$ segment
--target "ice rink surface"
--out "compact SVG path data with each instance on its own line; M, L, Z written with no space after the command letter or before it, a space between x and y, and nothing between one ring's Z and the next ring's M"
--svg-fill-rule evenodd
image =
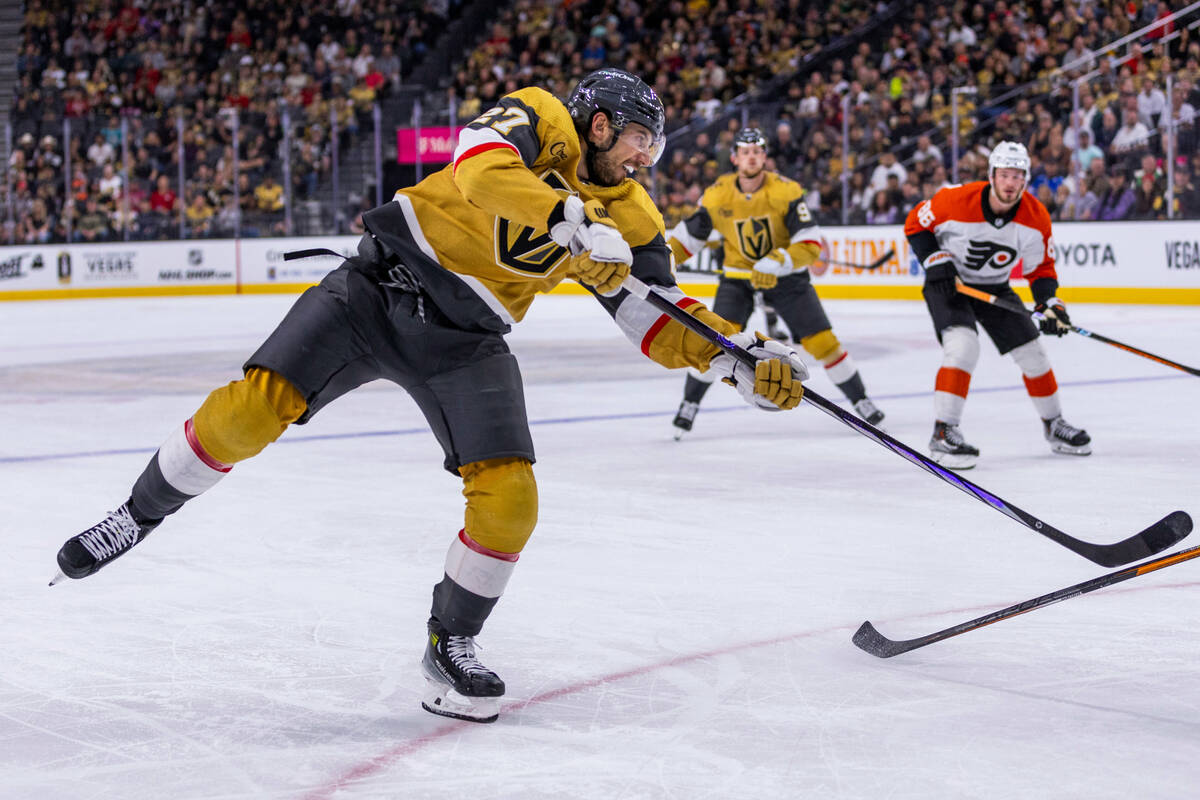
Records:
M93 577L47 589L58 546L121 502L154 449L216 386L238 377L241 362L278 321L294 298L247 296L0 303L0 475L5 511L0 527L0 798L47 799L478 798L1192 798L1200 785L1200 561L1190 562L884 661L857 650L849 636L867 618L893 638L912 638L1110 571L1090 563L936 479L810 406L777 415L749 409L727 386L710 391L691 437L670 439L684 376L645 361L589 297L541 297L509 340L522 365L538 460L541 522L481 639L481 658L509 684L502 717L494 726L454 722L421 711L419 662L431 589L462 518L463 500L413 402L398 388L377 382L338 401L169 519L137 550ZM1085 459L1051 455L1016 368L985 340L962 430L983 454L970 480L1074 536L1103 543L1125 538L1176 508L1199 516L1200 379L1072 335L1047 342L1069 420L1093 434L1095 454ZM827 302L835 330L854 355L893 435L924 451L932 426L931 385L941 357L920 303ZM1073 305L1075 323L1190 365L1200 361L1200 315L1194 307ZM843 401L822 374L810 387Z

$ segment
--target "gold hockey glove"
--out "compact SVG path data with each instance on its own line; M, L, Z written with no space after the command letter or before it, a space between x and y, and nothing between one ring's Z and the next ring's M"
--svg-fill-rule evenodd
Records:
M619 261L597 261L591 252L585 252L571 260L568 275L582 283L593 288L602 296L611 296L619 290L624 279L629 273L630 265Z
M717 377L735 387L747 402L765 410L784 410L796 407L803 398L802 382L809 377L808 369L796 351L781 342L766 337L760 333L752 335L743 331L728 338L746 350L758 360L753 369L727 352L718 353L709 363L709 369L714 370Z
M753 266L750 279L752 287L757 290L767 290L775 288L779 277L792 273L792 260L790 255L786 250L776 249L763 258L758 260Z

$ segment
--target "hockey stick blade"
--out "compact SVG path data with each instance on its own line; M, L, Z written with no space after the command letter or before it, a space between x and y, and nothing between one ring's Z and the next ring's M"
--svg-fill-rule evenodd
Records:
M852 638L854 644L869 654L882 658L888 658L1013 617L1134 578L1200 556L1200 547L1194 547L1111 573L1040 596L928 635L906 640L894 640L882 635L869 620L861 625Z
M806 387L802 401L812 405L919 467L1023 525L1083 557L1103 566L1118 566L1160 552L1186 536L1192 530L1192 520L1184 511L1176 511L1132 537L1112 544L1097 544L1072 537L938 464L931 459ZM654 306L668 316L752 368L758 361L745 350L631 275L624 280L623 288Z

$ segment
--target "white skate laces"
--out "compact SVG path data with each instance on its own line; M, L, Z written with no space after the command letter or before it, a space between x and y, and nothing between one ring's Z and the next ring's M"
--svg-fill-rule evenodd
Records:
M122 505L94 527L79 535L78 539L80 543L95 560L100 561L113 557L137 543L142 528L134 519L127 505Z

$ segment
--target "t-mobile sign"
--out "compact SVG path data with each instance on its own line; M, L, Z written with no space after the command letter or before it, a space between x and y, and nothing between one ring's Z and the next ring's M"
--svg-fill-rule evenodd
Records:
M457 133L461 128L444 127L423 127L419 129L420 137L420 163L449 163L452 159L454 148L457 142ZM418 163L417 139L418 129L410 128L397 128L397 163L408 164Z

